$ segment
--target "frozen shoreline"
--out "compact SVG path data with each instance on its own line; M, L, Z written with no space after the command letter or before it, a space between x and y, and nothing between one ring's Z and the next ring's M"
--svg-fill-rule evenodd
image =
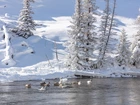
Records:
M140 75L140 71L137 69L132 69L134 70L127 69L129 68L122 70L124 69L116 68L109 69L95 70L83 71L77 70L79 71L69 70L65 68L58 69L58 67L57 66L51 69L52 68L47 68L47 67L43 69L39 69L40 67L36 65L36 66L20 68L15 67L9 68L1 68L0 71L0 82L10 82L15 81L32 80L39 80L54 79L58 79L63 77L64 78L78 78L74 75L78 75L85 76L93 78L126 78L139 77ZM43 65L48 65L44 62L42 62Z

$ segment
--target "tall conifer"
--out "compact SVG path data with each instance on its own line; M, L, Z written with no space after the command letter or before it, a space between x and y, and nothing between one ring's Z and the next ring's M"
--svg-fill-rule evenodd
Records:
M35 24L32 18L31 14L33 14L32 7L31 9L30 3L35 1L33 0L23 0L23 8L20 13L18 21L18 25L14 31L16 34L25 38L27 38L33 35L32 29L33 30L35 30Z

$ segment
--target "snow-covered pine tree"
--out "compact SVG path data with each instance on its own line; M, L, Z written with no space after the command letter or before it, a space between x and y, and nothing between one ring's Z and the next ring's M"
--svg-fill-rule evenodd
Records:
M76 0L75 11L75 12L72 18L70 29L68 32L69 36L69 40L65 43L66 49L68 53L67 58L66 65L72 69L80 70L82 67L80 63L79 64L80 58L78 54L79 52L79 45L78 47L79 42L79 38L81 31L81 20L82 16L81 18L82 10L82 1L80 0Z
M128 40L127 39L127 35L124 29L123 29L120 36L120 40L118 48L118 56L116 57L117 63L118 61L119 66L123 66L121 65L127 66L129 64L130 58L130 53L129 46L130 44Z
M100 33L100 37L99 41L100 39L99 50L99 56L97 62L97 68L99 68L103 67L104 63L105 64L107 56L106 58L105 55L109 49L111 49L109 45L109 40L113 38L111 36L116 33L111 32L113 31L112 30L114 23L114 18L115 12L116 0L114 0L114 3L112 15L111 14L110 3L109 1L111 0L105 0L106 4L106 7L101 18L102 19L101 22L99 33Z
M130 51L133 52L133 51L136 46L137 40L137 36L135 35L133 35L133 40L130 47Z
M137 68L140 68L139 64L140 66L140 29L135 36L134 38L135 38L132 44L131 45L131 49L132 55L130 60L132 61L130 63Z
M138 15L135 22L137 25L140 25L140 15ZM139 14L140 12L140 7L139 9Z
M96 57L93 53L97 45L98 39L96 31L95 33L95 28L96 26L94 25L96 21L96 17L92 15L96 15L96 11L97 7L96 8L95 0L83 0L83 7L82 20L81 25L82 23L81 32L79 35L78 41L79 53L78 52L79 59L79 63L81 66L81 68L79 69L85 70L89 70L94 69L94 61L96 58Z
M137 16L137 18L135 22L136 24L140 24L140 16Z
M18 25L14 31L16 34L25 38L27 38L33 35L32 29L33 30L35 30L35 24L32 18L31 14L33 14L32 7L31 9L30 3L35 1L33 0L23 0L23 8L20 13L18 21Z
M138 42L139 40L140 42L140 29L137 33L137 34L134 35L133 40L133 41L130 48L131 52L133 52L134 48L137 46Z
M95 11L97 7L95 5L95 0L83 0L83 2L80 1L82 0L76 0L76 8L75 13L73 17L71 29L69 32L70 36L71 34L70 39L67 44L68 47L67 48L69 53L68 60L67 64L73 69L80 70L89 70L93 69L93 53L96 43L97 38L96 37L96 33L94 31L94 27L96 27L92 24L96 22L96 18L92 15L95 14Z
M134 35L134 37L133 41L131 45L131 49L132 55L130 59L130 63L137 68L140 68L139 64L140 66L140 28L137 33L137 34ZM138 15L135 23L136 23L136 26L137 24L139 29L140 27L140 15ZM140 8L139 11L140 13Z
M134 49L132 53L131 60L131 64L137 68L140 68L140 40L138 40L138 41L135 48Z
M103 56L105 48L107 40L109 28L111 19L111 11L110 7L109 0L105 0L106 4L105 10L103 11L103 15L101 17L101 23L99 31L99 38L100 36L99 40L100 44L99 45L99 56L97 62L97 68L99 68L103 66L104 59L103 58L104 54Z

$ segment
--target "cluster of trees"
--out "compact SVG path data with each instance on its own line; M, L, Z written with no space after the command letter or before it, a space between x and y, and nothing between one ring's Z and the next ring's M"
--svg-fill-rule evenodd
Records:
M73 18L72 22L71 29L69 32L70 36L70 40L66 43L68 47L67 48L67 49L69 52L67 65L71 66L74 69L82 70L85 69L87 70L92 68L93 64L93 58L97 55L93 55L93 51L95 50L97 41L97 33L95 31L95 27L94 23L96 22L96 18L92 15L95 13L93 13L97 8L94 3L90 0L84 0L83 2L80 0L76 0L76 7L74 16L71 18Z
M113 30L115 26L114 16L115 14L116 4L116 0L113 0L113 6L111 9L110 0L104 0L106 5L101 17L101 22L100 27L97 28L95 24L96 24L97 20L96 18L97 12L96 0L76 0L75 11L74 15L73 15L69 32L69 39L66 43L67 48L65 49L68 51L67 62L66 61L67 66L71 68L71 69L82 70L88 70L97 69L108 66L113 66L115 61L118 65L119 66L133 66L138 68L140 63L140 29L137 33L134 38L134 40L132 44L129 43L127 39L127 35L124 29L122 29L122 30L118 47L118 53L116 57L111 57L112 46L110 42L113 42L113 35L117 35ZM36 25L32 18L31 14L33 14L32 7L31 9L30 3L34 3L34 0L23 0L23 8L20 13L18 21L18 25L12 31L17 34L17 35L22 37L27 38L33 35L32 29L33 30L35 30ZM138 16L137 21L138 24L140 21L140 16Z
M125 66L133 66L138 68L139 62L140 64L140 55L139 57L140 51L140 32L139 30L137 34L134 41L131 45L131 50L129 49L130 45L130 43L127 39L127 35L124 29L122 29L122 30L117 51L118 51L118 54L114 57L111 56L112 47L113 47L110 42L113 42L114 39L113 36L118 34L114 32L115 24L114 18L116 6L116 0L113 0L113 6L111 9L110 0L105 0L105 4L106 4L105 8L101 17L101 23L99 28L96 27L96 20L97 10L96 1L94 0L76 0L75 11L74 15L73 15L69 32L69 39L66 44L67 48L66 49L68 53L66 65L72 69L81 70L90 70L97 69L109 66L114 66L114 64L116 64L125 68ZM139 20L140 20L140 19L136 19Z

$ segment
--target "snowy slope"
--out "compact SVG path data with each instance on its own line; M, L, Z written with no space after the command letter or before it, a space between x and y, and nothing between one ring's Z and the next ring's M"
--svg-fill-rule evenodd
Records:
M67 31L70 24L71 17L66 17L62 16L64 17L53 17L53 20L49 21L35 21L39 24L43 24L43 26L38 26L35 32L35 36L25 39L20 37L18 38L14 36L11 41L13 49L14 49L14 58L17 64L12 66L18 67L22 67L29 66L35 64L36 64L42 61L46 61L49 59L55 59L55 44L56 42L58 53L59 51L59 57L60 59L64 58L64 57L66 53L64 50L63 44L68 38ZM124 28L127 32L130 41L132 40L133 36L137 31L137 26L134 24L135 20L131 18L127 18L119 16L116 16L116 20L118 25L117 30L118 33L121 33L118 31ZM1 36L0 48L1 54L2 55L4 55L4 49L5 45L4 41ZM96 16L98 20L97 25L98 26L100 22L100 16ZM15 21L9 19L8 23L9 25L11 21L12 23ZM8 66L3 66L0 62L0 67L6 67ZM2 56L1 55L0 60L2 60L4 56ZM4 20L4 17L2 21L5 21L7 20L7 18ZM119 36L116 36L116 38L117 40ZM4 31L0 31L2 34L3 32ZM119 43L114 43L117 44Z
M21 38L22 37L17 38L16 36L13 37L11 41L14 52L14 58L16 62L16 64L11 66L22 67L23 67L31 65L36 64L42 61L46 61L49 59L54 59L55 57L55 46L57 46L59 57L61 57L61 55L64 55L64 51L61 50L64 50L63 43L63 42L67 40L67 35L66 37L67 31L67 26L68 26L70 22L69 22L71 18L69 17L57 17L59 18L54 18L54 20L52 21L35 21L39 24L43 24L43 26L38 26L35 32L35 36L31 37L27 39ZM5 43L1 35L0 51L1 55L0 59L1 61L4 57L5 51ZM8 67L10 66L6 66L1 63L0 62L0 67ZM10 22L14 23L14 20L9 20L9 23L6 24L10 24ZM2 18L1 21L5 22L7 18L6 19ZM0 30L1 34L3 34L3 30ZM2 24L1 25L2 27Z
M6 50L6 43L3 38L3 30L0 30L0 64L0 79L3 80L15 80L34 79L49 78L53 77L53 78L61 76L64 74L66 74L62 76L66 76L68 73L73 74L72 72L68 70L63 66L62 65L66 53L64 50L63 44L68 38L67 34L68 26L70 25L71 15L73 14L74 10L74 4L75 0L66 1L66 0L57 1L55 0L37 0L39 1L34 4L34 11L35 13L34 18L38 24L42 24L42 26L38 26L35 32L35 36L33 36L27 39L25 39L14 36L10 33L8 34L12 35L12 40L11 40L14 56L13 60L14 58L15 64L11 65L13 66L6 65L1 61L5 58ZM135 22L135 18L138 14L138 10L139 6L138 7L139 0L133 1L131 0L126 2L126 0L118 0L116 21L118 25L116 30L119 34L122 28L124 28L129 36L129 40L131 41L133 40L133 36L137 31L137 26L133 23ZM4 0L5 2L1 1L0 4L0 27L1 27L5 24L5 22L8 27L14 26L16 20L19 13L20 8L22 8L21 0ZM56 43L59 57L59 61L56 60L55 47ZM103 9L103 0L98 0L97 5ZM97 26L99 25L100 21L100 16L97 16L98 22L97 21ZM13 5L14 4L18 6L16 7L11 5ZM129 11L129 12L124 12L124 10ZM124 8L122 5L125 3L125 4ZM119 36L116 36L117 40ZM53 75L52 74L58 74L56 75L51 76ZM116 41L114 44L117 45ZM6 7L2 7L6 5ZM129 8L130 6L131 4L131 8ZM6 15L4 14L7 13Z

